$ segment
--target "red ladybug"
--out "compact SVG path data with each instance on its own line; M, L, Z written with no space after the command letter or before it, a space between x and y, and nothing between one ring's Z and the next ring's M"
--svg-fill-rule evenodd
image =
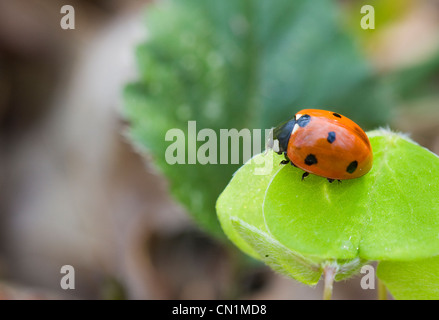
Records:
M336 180L343 180L361 177L370 171L373 161L373 157L371 145L367 135L355 122L335 112L313 109L304 109L295 114L293 118L277 127L273 131L273 139L270 144L273 149L274 140L278 140L278 150L274 150L279 154L284 154L286 159L280 163L285 164L289 163L305 171L302 180L310 173L327 178L330 183Z

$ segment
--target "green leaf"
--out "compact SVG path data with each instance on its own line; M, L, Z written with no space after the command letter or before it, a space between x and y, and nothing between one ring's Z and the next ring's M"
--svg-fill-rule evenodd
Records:
M188 132L188 120L197 121L197 129L210 128L219 136L220 129L270 128L290 117L303 106L330 107L335 111L352 115L353 119L368 127L384 123L388 118L393 102L387 86L375 75L368 62L360 55L354 42L339 26L339 10L334 1L326 0L270 0L181 0L164 2L148 7L147 19L149 38L136 50L140 80L125 87L125 116L130 124L130 137L139 148L152 156L156 165L167 178L172 193L203 228L215 234L221 233L215 212L215 202L239 164L197 164L169 165L164 157L171 142L164 140L169 129L175 128L183 131L187 140L186 145L197 136ZM194 156L194 152L186 148L184 157ZM203 145L204 141L197 141L197 148ZM254 155L262 151L252 149Z
M309 285L315 285L320 278L323 266L319 260L315 261L302 255L298 252L287 248L270 234L266 228L262 207L267 187L273 177L279 169L278 164L284 157L271 152L265 155L259 155L242 167L235 174L229 185L220 196L217 202L217 212L223 229L231 240L243 251L255 258L261 260L278 272L289 276ZM337 281L342 279L356 270L365 262L360 259L354 259L345 261L338 261L339 273ZM264 172L265 168L269 168L268 172Z
M233 221L241 221L241 225L246 224L257 229L262 234L267 233L264 218L262 214L262 204L264 200L266 188L272 177L278 169L277 166L271 166L272 163L277 164L284 158L270 151L267 155L260 155L250 160L235 173L232 180L217 200L216 208L221 225L229 238L243 251L256 258L260 258L260 256L254 248L248 242L243 240L241 236L242 232L238 232L233 225ZM259 161L259 157L268 162L269 172L262 171L264 167L264 161Z
M344 181L340 183L328 184L325 179L313 176L304 183L300 182L301 170L288 166L284 167L273 180L267 192L264 207L265 219L269 230L283 244L304 253L326 259L348 259L359 257L370 260L394 260L423 258L439 253L439 171L439 158L434 154L399 135L391 133L378 133L371 138L374 157L374 165L372 170L362 178Z
M356 267L369 260L410 260L424 258L439 254L439 159L436 155L414 143L404 136L384 130L369 132L374 155L374 165L371 171L361 178L330 184L324 178L310 175L305 181L301 181L302 170L291 166L279 166L280 158L275 155L273 167L266 176L258 176L254 174L255 166L254 162L269 156L260 155L239 170L218 200L217 207L218 215L225 232L236 245L254 257L258 247L262 247L261 240L253 241L254 236L245 236L245 230L234 227L233 221L243 221L252 227L252 234L257 229L260 235L267 235L267 242L276 242L308 262L309 269L331 262L339 266L339 273L343 274L352 272L352 268L342 268L357 261ZM291 274L294 278L299 279L301 275ZM279 261L285 257L279 256Z
M232 218L230 221L232 224L234 231L238 233L246 246L250 245L251 247L250 252L256 251L260 260L264 261L268 265L274 270L280 273L294 278L303 283L310 285L315 285L319 280L322 273L322 269L320 265L287 248L269 234L237 218Z
M439 256L434 256L436 257L413 261L391 261L393 262L384 261L379 263L377 272L377 276L383 281L387 288L396 299L405 300L439 300Z

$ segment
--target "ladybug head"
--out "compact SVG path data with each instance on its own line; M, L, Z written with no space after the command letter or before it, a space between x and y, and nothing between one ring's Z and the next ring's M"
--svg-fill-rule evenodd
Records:
M288 143L293 129L296 122L295 117L283 123L277 127L273 129L270 135L270 139L269 139L267 147L274 150L277 154L282 154L287 151ZM278 147L276 149L275 143L277 139L278 143Z

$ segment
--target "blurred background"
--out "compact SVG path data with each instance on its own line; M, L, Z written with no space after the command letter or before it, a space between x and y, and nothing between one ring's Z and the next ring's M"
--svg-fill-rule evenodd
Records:
M197 128L270 128L305 107L329 109L347 115L368 130L383 126L409 133L413 140L439 154L439 0L308 1L294 0L173 1L105 0L0 0L0 299L321 299L322 287L310 288L276 274L259 262L243 255L223 235L215 214L215 201L239 165L202 165L168 166L164 160L164 135L169 128L185 128L188 120L197 120ZM360 276L349 281L335 284L334 299L375 299L376 291L360 289ZM361 6L374 4L376 17L375 30L361 30ZM62 265L72 265L75 269L75 290L63 290L60 286ZM60 25L64 3L75 8L75 30L63 30Z

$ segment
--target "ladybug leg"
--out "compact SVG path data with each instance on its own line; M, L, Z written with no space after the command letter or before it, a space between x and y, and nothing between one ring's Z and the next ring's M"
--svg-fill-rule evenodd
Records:
M338 182L339 183L343 182L339 179L337 180Z
M285 160L283 160L279 163L282 165L285 165L289 163L293 164L292 163L289 159L286 152L283 153L283 154L285 158Z
M333 179L327 178L327 179L329 183L333 183L335 179Z
M308 175L309 177L309 172L304 172L302 176L302 182Z

